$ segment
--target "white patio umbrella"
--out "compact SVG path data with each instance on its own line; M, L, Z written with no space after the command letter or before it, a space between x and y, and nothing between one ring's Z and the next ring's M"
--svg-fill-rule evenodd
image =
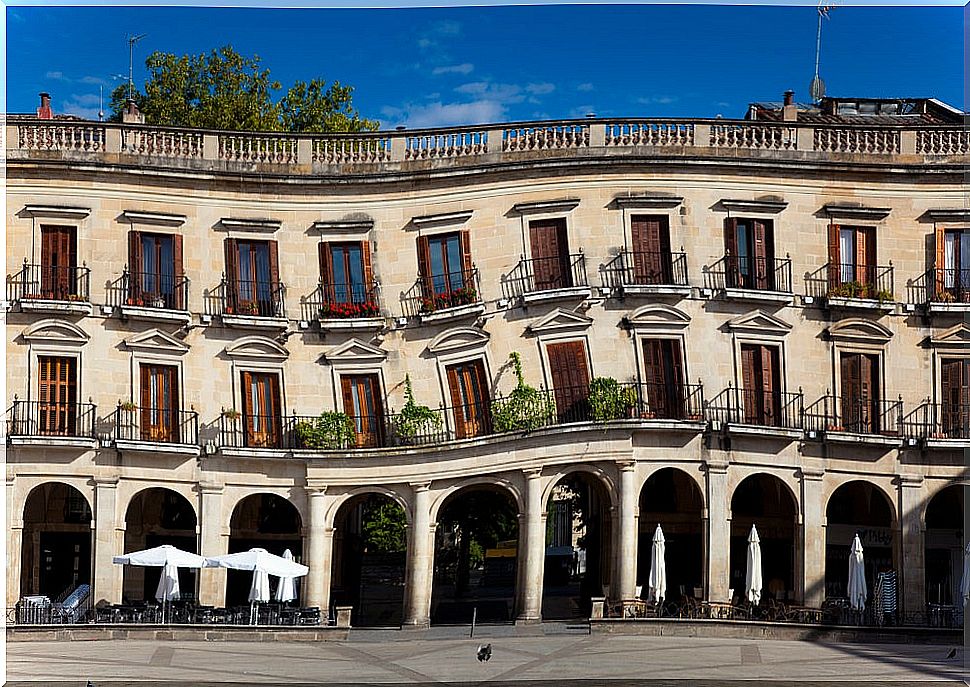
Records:
M254 574L249 596L251 604L270 600L268 575L293 578L305 576L309 571L308 567L269 552L261 548L253 548L248 551L207 558L208 565L234 569L252 571ZM251 622L256 608L252 605L251 612Z
M968 542L965 550L964 557L963 572L960 590L961 591L962 603L965 607L970 599L970 542Z
M760 604L762 589L762 565L760 544L760 540L755 525L753 524L748 538L747 561L745 591L746 597L750 603L756 605Z
M155 596L163 605L163 623L168 602L180 598L178 575L178 568L200 568L209 566L207 559L200 555L185 551L171 545L163 545L153 548L113 557L112 562L116 564L163 568Z
M665 539L660 525L658 523L652 540L651 557L651 564L648 581L649 591L649 599L660 604L666 595L667 582L665 560Z
M865 575L863 548L857 533L851 545L848 567L848 594L850 607L856 611L864 611L867 594L867 587Z
M288 576L281 576L276 591L276 600L285 603L297 599L295 578ZM284 552L282 557L289 561L293 561L293 553L287 548Z

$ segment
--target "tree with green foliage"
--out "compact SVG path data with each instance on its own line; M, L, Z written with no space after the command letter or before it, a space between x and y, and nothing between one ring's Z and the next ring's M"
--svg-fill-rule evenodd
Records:
M380 554L401 553L406 550L406 515L400 505L389 498L384 496L373 495L365 504L362 521L364 540L367 551Z
M353 88L337 82L329 84L323 79L295 82L280 99L273 97L282 88L279 82L271 79L270 70L262 68L260 58L240 55L229 44L208 53L181 56L155 51L145 60L149 75L143 92L135 90L131 96L149 125L254 131L305 132L355 132L377 130L378 122L362 118L352 106ZM128 98L128 83L119 85L112 93L110 121L120 121Z

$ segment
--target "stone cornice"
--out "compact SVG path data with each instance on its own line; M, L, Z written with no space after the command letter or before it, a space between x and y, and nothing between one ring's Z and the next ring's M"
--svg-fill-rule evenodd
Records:
M527 214L550 213L568 212L576 207L580 204L580 200L576 198L566 198L556 200L521 203L514 204L511 210L512 213L522 215Z
M124 210L120 216L133 224L143 224L165 226L181 226L187 219L185 215L169 214L163 213L128 210Z
M928 209L925 214L928 218L936 222L970 222L970 208L941 208L939 209Z
M49 217L60 218L81 219L87 217L91 212L90 208L84 207L53 205L28 204L24 206L23 212L28 215L34 217Z
M411 218L411 223L418 228L422 228L430 226L449 225L455 225L464 223L473 215L473 210L465 210L460 211L421 216Z
M679 196L656 194L648 194L636 195L631 194L615 196L612 202L617 208L642 209L656 209L677 207L683 203L683 197Z
M746 200L736 199L722 199L719 204L730 212L750 212L768 214L776 214L787 208L789 202L778 199Z
M218 225L227 230L262 233L273 233L280 229L282 221L269 218L221 218Z
M823 212L829 217L834 218L855 219L873 221L878 221L884 219L891 213L891 207L874 207L858 205L830 204L826 204L823 208Z

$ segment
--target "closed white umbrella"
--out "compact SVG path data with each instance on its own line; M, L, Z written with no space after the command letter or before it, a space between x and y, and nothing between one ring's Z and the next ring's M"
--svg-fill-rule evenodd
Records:
M659 604L666 595L667 581L665 561L665 539L660 525L658 523L653 538L651 552L651 564L648 581L649 589L649 599Z
M281 576L276 591L276 600L285 603L297 599L295 578L290 576ZM293 561L293 555L290 549L286 549L283 554L283 558L289 561Z
M965 550L964 557L963 572L960 590L962 598L962 603L965 607L970 599L970 542L968 542Z
M269 576L266 572L257 569L253 571L251 587L249 592L248 599L251 603L255 602L260 603L270 601L270 591Z
M760 604L762 589L762 565L760 544L760 540L755 525L752 526L748 539L746 576L745 591L746 597L750 603L756 605Z
M178 567L170 564L163 567L155 595L156 600L164 603L171 600L176 600L180 598Z
M261 548L253 548L248 551L208 558L206 559L209 565L233 569L253 571L254 573L249 595L249 601L253 604L270 600L269 584L268 575L293 578L305 576L309 571L308 567L282 557L272 554ZM255 605L251 609L251 622L255 622Z
M850 607L856 611L864 611L867 594L867 587L865 575L863 548L857 533L851 545L848 567L848 594Z

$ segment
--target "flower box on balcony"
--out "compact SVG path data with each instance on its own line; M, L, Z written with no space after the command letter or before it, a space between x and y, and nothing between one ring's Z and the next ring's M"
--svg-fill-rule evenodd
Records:
M478 297L477 290L472 287L465 287L442 294L435 294L422 300L421 309L421 313L426 314L430 314L442 309L468 305L478 302Z
M320 319L342 319L365 318L375 318L380 316L380 310L376 303L370 302L364 302L360 303L324 303L319 310L319 315Z

